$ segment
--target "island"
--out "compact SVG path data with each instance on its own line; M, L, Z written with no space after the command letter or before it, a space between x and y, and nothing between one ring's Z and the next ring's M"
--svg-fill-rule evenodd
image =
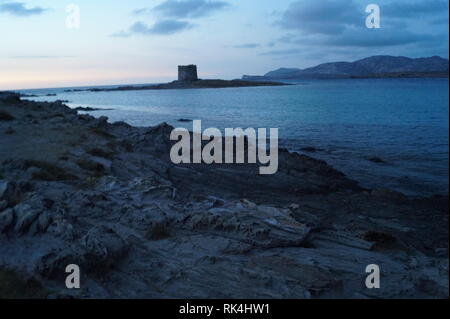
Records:
M237 79L233 80L209 79L199 79L197 75L197 65L187 65L185 66L178 66L178 80L167 83L150 85L131 85L114 87L102 88L72 89L67 90L64 92L74 92L87 91L94 92L119 91L155 90L184 89L220 88L250 87L269 86L280 86L293 85L287 83L272 81L249 81Z

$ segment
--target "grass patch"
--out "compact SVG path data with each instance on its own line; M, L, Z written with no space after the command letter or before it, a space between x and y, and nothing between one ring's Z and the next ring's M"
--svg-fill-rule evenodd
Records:
M102 149L98 148L93 148L89 150L88 149L87 153L93 156L100 157L107 159L113 160L114 155L112 152L108 152Z
M109 133L104 130L103 130L99 128L93 127L91 128L90 129L91 133L92 133L100 137L107 139L112 139L116 138L115 136Z
M7 269L0 268L0 299L43 299L47 297L49 293L46 289L42 288L37 282L31 281L26 282L19 279L15 272Z
M27 169L31 167L35 167L41 170L32 174L32 179L39 180L52 181L74 180L78 179L76 176L67 172L63 169L51 163L43 161L31 160L25 160L25 166Z
M0 121L11 121L15 119L12 115L5 111L0 111Z

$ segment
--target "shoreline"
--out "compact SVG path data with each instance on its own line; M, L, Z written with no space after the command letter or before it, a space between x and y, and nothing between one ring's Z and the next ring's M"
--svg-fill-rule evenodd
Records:
M404 168L396 162L396 158L384 153L381 151L370 151L361 153L357 147L351 149L352 153L342 157L336 157L335 153L342 149L344 145L332 145L320 144L321 141L316 141L315 144L308 143L307 140L300 138L296 139L279 137L279 147L285 149L292 153L298 153L312 157L319 160L323 160L336 169L344 173L350 178L356 181L362 186L369 189L386 188L414 198L428 198L434 196L446 196L448 193L448 181L445 177L439 180L435 180L433 184L433 189L428 188L430 183L426 183L426 181L414 179L415 171L408 171L401 173ZM85 114L89 114L97 117L102 116L112 116L106 111L119 111L118 109L83 107L75 107L76 103L71 103L70 107ZM178 117L167 119L168 124L175 127L181 126L188 129L192 132L192 118ZM134 127L133 120L128 121L125 111L120 111L122 116L112 115L115 121L123 121ZM397 178L400 176L407 176L408 182L395 182L387 180ZM152 123L148 123L147 126L159 125L159 120ZM364 166L365 175L361 173L361 165ZM392 171L387 173L385 169L389 169ZM140 127L145 127L145 125L137 125Z
M165 123L152 127L133 127L123 122L108 123L106 118L80 114L60 102L37 102L21 100L18 94L0 92L0 165L0 268L12 269L21 280L35 280L45 289L51 289L53 296L73 295L78 298L126 297L131 298L264 298L325 298L329 297L368 298L408 297L448 298L448 196L413 198L385 189L366 190L323 161L281 149L279 155L279 172L273 176L258 176L257 165L173 165L168 158L171 144L168 137L173 128ZM365 266L376 261L383 266L386 288L369 290L361 285ZM60 278L69 262L79 264L86 278L80 291L69 292ZM405 275L412 281L405 296ZM150 277L153 284L145 284Z

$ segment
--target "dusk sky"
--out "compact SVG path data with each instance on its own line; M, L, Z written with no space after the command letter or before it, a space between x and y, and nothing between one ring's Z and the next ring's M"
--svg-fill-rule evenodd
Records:
M161 82L175 79L177 64L197 64L201 78L239 78L244 74L262 74L280 67L295 67L302 68L333 61L351 61L369 56L382 54L415 57L439 55L448 59L448 0L340 0L239 0L130 0L103 0L99 1L85 0L64 1L46 0L23 0L17 1L0 0L0 25L1 35L0 58L0 89L10 89ZM367 29L365 7L373 2L381 7L381 29ZM76 4L80 10L80 28L66 28L66 6Z

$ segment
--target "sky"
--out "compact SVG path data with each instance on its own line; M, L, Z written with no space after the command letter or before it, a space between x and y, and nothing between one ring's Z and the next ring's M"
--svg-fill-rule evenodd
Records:
M177 65L197 63L200 78L240 78L243 74L260 75L280 67L306 68L325 62L350 61L379 54L412 57L441 56L448 59L448 0L210 0L56 0L0 0L0 90L14 89L166 82L177 78ZM366 28L366 9L370 3L380 7L380 28ZM79 26L74 18L79 9Z

